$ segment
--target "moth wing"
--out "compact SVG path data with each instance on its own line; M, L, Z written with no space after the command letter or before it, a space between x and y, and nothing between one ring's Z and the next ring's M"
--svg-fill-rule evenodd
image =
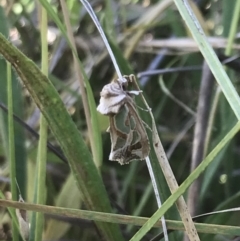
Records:
M148 138L146 130L143 124L143 122L139 116L134 105L132 103L128 102L126 104L129 109L129 111L131 114L131 118L134 120L135 124L134 128L134 132L137 136L133 138L134 143L132 143L132 149L131 151L133 155L138 157L138 159L142 160L146 158L149 154L150 150L150 147Z
M137 112L135 106L134 101L132 97L139 94L140 91L126 91L124 90L129 82L131 82L131 76L126 77L126 84L119 81L116 81L104 86L104 87L100 94L101 95L100 102L97 108L99 112L105 115L108 115L110 119L110 127L106 130L110 132L111 142L111 152L109 158L110 160L117 161L121 164L126 164L135 159L140 160L144 159L148 156L150 149L147 134L142 121Z
M119 113L115 115L110 117L110 133L112 145L111 148L111 152L109 158L110 160L117 161L121 164L126 164L133 160L141 160L145 159L148 155L150 150L147 134L142 121L139 116L133 104L133 101L127 101L121 108Z
M100 102L97 108L97 112L98 110L101 114L106 115L116 114L119 113L120 109L124 103L125 96L123 95L118 95L120 96L116 96L108 97L109 98L102 97L100 98Z
M125 99L127 95L126 93L121 87L118 83L113 82L109 84L104 86L100 94L101 98L100 97L100 102L97 108L98 111L102 114L107 115L120 113L119 112L122 106L125 102Z
M109 116L110 120L110 125L109 129L111 140L111 152L108 160L117 161L121 163L123 162L125 158L125 154L127 146L131 144L132 140L131 134L130 132L131 130L129 125L128 124L128 110L124 104L116 115L113 115Z

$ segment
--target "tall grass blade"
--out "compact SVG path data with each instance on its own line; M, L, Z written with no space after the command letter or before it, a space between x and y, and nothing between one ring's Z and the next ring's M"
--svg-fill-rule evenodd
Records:
M149 157L146 158L146 163L148 168L152 183L153 187L153 188L157 202L158 206L159 209L161 207L162 203L161 199L160 194L158 191L156 180L154 176L154 172L153 172L151 163ZM167 241L169 240L168 235L166 224L166 221L164 216L162 216L161 219L162 225L164 236L164 240Z
M89 13L89 14L93 20L99 31L106 47L107 48L116 71L118 75L119 80L123 81L123 78L118 65L115 57L109 43L101 26L93 10L87 0L79 0L82 2ZM153 185L155 194L157 201L158 207L162 206L161 205L160 195L158 190L156 181L149 157L146 158L147 165L150 175ZM165 219L164 217L161 218L162 222L165 240L168 241L168 237Z
M119 79L123 81L124 81L123 78L122 74L117 63L114 55L106 37L98 20L91 6L87 0L80 0L81 2L84 6L88 12L97 28L101 36L108 51L112 61L115 69L117 73Z
M97 166L97 167L101 166L102 160L102 142L101 133L99 127L98 117L97 116L96 105L92 91L91 87L88 80L87 76L81 62L78 57L78 55L75 48L69 38L66 30L64 26L48 1L44 0L38 0L41 4L46 10L49 15L53 20L56 24L65 38L68 44L71 49L74 56L77 59L78 63L80 69L85 82L85 86L87 93L88 104L90 109L92 130L93 138L93 150L94 161Z
M46 176L47 142L47 134L48 126L44 116L41 113L40 122L40 136L37 155L37 160L35 180L34 197L34 203L39 204L45 204L46 189L45 185L46 181ZM43 74L48 75L48 54L47 31L47 11L43 8L39 8L39 12L41 13L40 30L41 28L41 69ZM30 241L41 241L42 239L44 224L44 217L42 213L33 213L31 221Z
M154 174L155 181L157 185L158 191L159 192L162 200L165 201L170 194L170 192L158 161L155 154L151 152L150 155L150 160L152 168L152 170ZM109 37L108 40L121 69L124 73L129 74L133 73L133 71L128 61L124 58L123 54L119 48L114 43ZM152 122L148 112L143 111L139 111L140 115L145 123L149 126L151 126ZM175 206L173 210L172 208L169 213L166 214L166 218L172 218L170 219L178 218L178 215ZM142 101L141 103L140 98L136 98L135 100L138 106L142 106Z
M49 80L39 70L37 66L14 47L0 34L0 52L15 68L20 78L21 78L29 92L45 117L52 132L58 141L68 161L75 178L78 186L83 195L86 206L91 210L96 210L104 212L110 212L111 208L104 185L94 164L90 153L71 118L67 112L57 92ZM118 227L114 224L105 224L97 221L97 227L101 230L104 237L108 240L122 240L122 236Z
M57 196L55 205L58 207L62 207L78 209L81 205L81 195L77 187L73 176L71 172L63 185L63 186L58 196ZM65 222L53 219L49 219L46 226L46 231L45 231L43 240L56 240L60 239L70 228L72 224Z
M15 137L14 140L15 144L16 172L16 177L20 187L23 198L25 198L26 190L26 156L25 137L24 130L22 126L15 122L14 123L14 133ZM14 71L12 71L11 78L12 78L13 108L13 113L17 114L19 117L23 118L23 99L21 91L22 91L21 86L19 85ZM0 102L4 103L5 106L7 106L7 93L6 89L7 83L7 65L5 60L1 58L0 61ZM8 155L8 122L6 113L0 110L0 134L6 158ZM0 5L0 31L7 39L9 35L9 23L7 17L5 16L3 8Z
M12 82L11 67L10 63L7 63L7 82L8 106L8 142L8 159L10 166L11 191L12 199L13 200L17 200L17 189L15 184L16 176L16 169L15 148L15 142L14 132L13 111L13 105L12 86ZM19 239L19 235L18 230L15 224L14 219L12 222L12 235L13 241L18 241Z
M240 128L240 122L237 122L237 123L220 142L213 150L203 161L188 177L172 195L164 202L162 206L142 227L133 237L130 241L136 241L141 240L141 239L153 226L158 220L174 203L187 189L196 178L207 168L214 159L215 157L219 152L234 136L239 130Z
M1 199L0 200L0 206L5 207L10 207L28 210L30 211L41 212L46 214L57 215L64 217L73 218L79 218L87 220L103 221L108 223L131 224L138 226L142 226L149 219L145 217L132 216L116 214L107 213L90 211L76 209L72 209L59 207L32 204L28 203L23 203ZM224 225L209 224L203 223L196 223L197 232L202 233L216 234L227 235L235 235L240 236L240 227L236 226ZM185 231L184 226L182 222L178 221L166 220L168 228L174 230ZM157 221L153 227L158 228L162 226L161 221Z
M204 57L217 81L237 118L240 119L240 100L235 88L234 87L224 69L222 65L218 59L213 49L208 42L203 31L190 6L187 0L174 0L175 3L181 15L192 34L193 37L198 45L201 52Z

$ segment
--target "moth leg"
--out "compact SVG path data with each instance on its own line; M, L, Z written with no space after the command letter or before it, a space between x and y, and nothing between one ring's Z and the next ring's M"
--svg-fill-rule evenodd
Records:
M123 88L124 87L125 88L124 91L127 92L130 96L133 95L140 95L138 94L143 92L140 90L133 90L127 91L126 89L128 86L129 81L131 83L135 81L136 81L136 79L134 75L132 74L130 75L124 75L123 78L127 81L121 84Z
M130 91L126 91L130 96L133 95L137 96L138 95L143 92L141 91L136 90L132 90Z
M151 107L150 109L145 109L137 105L136 106L137 108L141 110L146 112L150 112L151 111Z
M143 125L152 132L152 130L147 123L146 123L142 120Z

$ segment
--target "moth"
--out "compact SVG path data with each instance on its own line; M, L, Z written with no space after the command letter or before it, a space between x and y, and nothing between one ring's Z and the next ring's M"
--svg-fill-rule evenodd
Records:
M123 81L118 79L104 86L100 94L100 102L97 109L101 114L109 116L110 125L107 132L110 132L111 144L111 152L109 156L109 160L114 161L118 161L121 165L126 164L133 160L143 160L148 156L150 149L148 138L143 122L136 111L136 107L133 97L139 94L139 91L131 90L133 91L127 91L128 83L133 81L134 75L129 76L123 76Z

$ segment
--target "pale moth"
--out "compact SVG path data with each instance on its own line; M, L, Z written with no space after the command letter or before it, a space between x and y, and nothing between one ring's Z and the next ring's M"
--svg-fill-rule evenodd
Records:
M132 82L134 75L130 75L128 76L123 76L124 80L123 82L118 79L104 86L100 94L100 103L97 108L100 113L104 115L108 115L110 120L110 125L107 131L110 132L111 142L111 152L108 160L114 161L118 161L121 165L126 164L133 160L143 160L148 156L150 149L148 138L143 122L139 116L136 110L135 103L133 97L139 94L139 91L126 91L129 82Z

